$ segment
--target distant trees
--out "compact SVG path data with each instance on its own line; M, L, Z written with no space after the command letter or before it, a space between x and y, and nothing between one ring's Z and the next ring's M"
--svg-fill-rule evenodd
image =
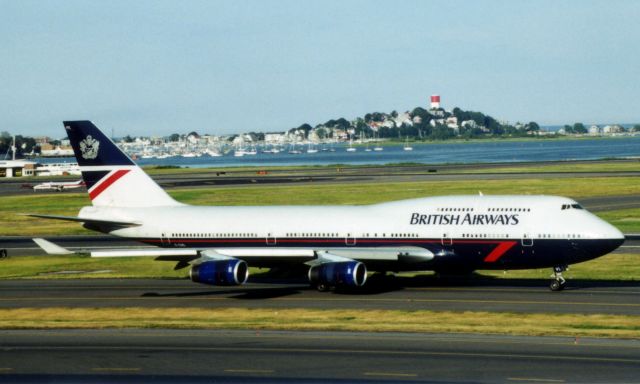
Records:
M15 136L16 155L19 156L23 153L27 153L31 152L35 149L36 143L34 138L20 135ZM13 142L13 136L9 133L4 131L0 133L0 157L4 157L4 155L10 152L10 149Z
M374 122L383 122L386 118L386 114L378 112L372 112L374 113L369 113L365 114L364 119L365 123Z
M322 127L315 129L316 135L317 135L319 139L325 139L329 137L329 132L326 128Z
M572 134L584 134L588 132L587 128L585 127L583 123L575 123L572 125L564 125L563 129L564 129L565 133Z
M252 141L264 141L265 137L265 134L262 132L249 132L248 134L252 139Z
M306 123L305 123L296 128L293 128L289 129L288 133L290 134L294 134L296 132L303 132L304 138L308 137L309 132L314 128L310 125Z
M336 120L330 120L325 123L324 126L328 127L332 127L342 129L347 129L351 127L351 123L347 120L344 118L340 118Z
M346 131L352 138L383 138L402 140L406 137L422 140L445 140L457 137L468 139L474 138L506 136L511 137L521 137L537 133L542 128L534 121L525 124L517 123L516 126L501 122L489 115L475 111L466 111L456 106L451 112L441 109L426 109L422 107L417 107L412 110L401 113L395 110L389 113L377 112L371 112L350 121L343 117L336 119L331 119L314 127L306 123L286 131L290 135L296 135L300 138L305 139L309 138L309 133L313 130L316 136L321 139L332 138L335 130ZM571 132L584 129L584 125L577 123L570 127ZM252 137L262 138L252 131ZM171 138L177 140L179 136L175 133Z
M450 128L445 125L438 124L434 128L429 137L434 140L444 140L449 139L455 136L455 132Z
M5 131L4 131L0 133L0 156L4 156L9 150L11 146L13 140L12 135Z
M536 132L540 131L540 129L539 125L535 122L532 121L527 124L526 123L525 130L528 132Z
M574 133L579 134L584 134L588 132L587 128L585 127L583 123L574 123L573 128Z
M489 115L476 111L466 111L458 107L449 112L441 108L437 109L428 109L421 107L417 107L412 110L400 113L395 110L389 113L375 112L369 113L350 121L343 117L336 119L331 119L322 124L318 124L314 127L307 123L288 130L287 133L303 139L309 138L309 133L313 130L318 138L325 139L332 137L337 130L344 131L354 138L371 138L376 137L403 140L407 137L422 140L445 140L457 137L467 139L489 137L521 137L535 134L542 129L535 121L524 124L519 122L514 125L498 120ZM583 122L564 126L565 133L574 133L578 134L589 133ZM11 141L11 136L6 132L1 132L0 137L0 155L6 153ZM35 145L35 139L16 136L18 147L24 146L26 152L30 151ZM249 132L252 140L263 141L265 135L261 132ZM177 142L187 136L176 133L172 133L167 139L172 142ZM640 133L640 123L629 130ZM124 142L133 142L134 138L128 135L124 138ZM233 141L238 135L225 136L228 141ZM196 131L190 134L196 136Z
M435 116L425 109L421 107L418 107L413 109L413 111L411 111L410 115L414 117L417 116L422 120L422 122L428 123L431 120L435 118Z

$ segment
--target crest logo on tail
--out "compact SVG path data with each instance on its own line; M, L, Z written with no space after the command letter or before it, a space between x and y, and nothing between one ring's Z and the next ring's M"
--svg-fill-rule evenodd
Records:
M79 145L81 152L82 157L85 159L95 159L98 154L99 146L100 142L92 137L90 134L85 139L80 142Z

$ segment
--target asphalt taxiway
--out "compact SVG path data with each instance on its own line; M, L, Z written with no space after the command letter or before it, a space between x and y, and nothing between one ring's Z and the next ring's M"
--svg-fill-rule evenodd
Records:
M430 276L400 277L383 280L373 277L363 289L349 292L319 292L309 287L304 278L279 282L271 279L254 279L245 285L236 287L213 287L197 284L185 279L94 279L6 280L0 281L0 309L13 308L46 308L50 307L95 308L141 307L146 308L254 308L281 309L290 308L390 310L478 311L528 313L548 313L640 315L640 282L591 281L569 280L566 290L559 292L550 292L547 280L526 280L475 278L443 280Z
M525 337L455 334L359 333L341 332L215 331L207 330L59 330L53 331L19 330L0 331L0 382L217 382L249 383L254 382L401 382L408 381L446 383L500 382L504 383L637 382L640 375L640 344L635 340L558 337Z

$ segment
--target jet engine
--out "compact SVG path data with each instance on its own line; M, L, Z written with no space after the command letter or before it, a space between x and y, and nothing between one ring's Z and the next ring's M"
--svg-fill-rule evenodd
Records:
M244 284L247 280L249 275L248 266L245 261L237 259L230 259L226 260L218 260L206 261L193 266L190 271L190 279L194 282L211 285L217 285L228 286Z
M321 290L326 290L332 287L359 287L365 284L367 277L367 271L366 267L363 263L355 261L347 261L343 262L328 262L313 266L309 270L308 276L311 284Z

